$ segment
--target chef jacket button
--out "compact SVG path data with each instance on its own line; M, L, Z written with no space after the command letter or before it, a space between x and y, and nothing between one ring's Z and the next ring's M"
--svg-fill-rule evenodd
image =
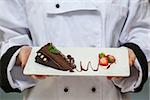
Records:
M94 92L96 92L96 88L94 87L92 87L91 91Z
M64 92L68 92L70 90L68 88L64 88Z
M56 8L60 8L60 5L58 4L56 4Z

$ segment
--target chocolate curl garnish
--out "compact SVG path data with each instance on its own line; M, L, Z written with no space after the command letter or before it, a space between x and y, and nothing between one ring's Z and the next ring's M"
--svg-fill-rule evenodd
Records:
M73 65L74 63L74 58L70 58L70 61Z
M108 67L107 68L107 69L111 68L109 67L114 63L110 63Z
M70 56L72 55L67 55L67 57L70 63L73 64L74 64L75 61L73 57Z
M76 65L74 63L75 61L73 57L70 56L72 55L67 55L67 61L72 65L73 65L74 68L76 68ZM70 72L74 72L72 68L70 71Z
M67 58L70 59L71 57L71 55L67 55Z

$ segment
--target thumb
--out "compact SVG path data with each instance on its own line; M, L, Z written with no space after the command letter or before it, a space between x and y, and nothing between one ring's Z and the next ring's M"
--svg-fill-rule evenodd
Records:
M22 54L21 57L20 61L21 59L21 67L23 67L24 68L27 62L29 55L27 54Z
M31 51L31 47L27 46L23 46L21 49L20 53L19 54L19 58L21 63L21 67L23 67L24 68L26 64L29 57Z

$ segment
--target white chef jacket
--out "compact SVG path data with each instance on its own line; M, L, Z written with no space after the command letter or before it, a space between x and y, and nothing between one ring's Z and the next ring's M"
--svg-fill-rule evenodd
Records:
M129 42L137 44L143 51L148 61L150 61L150 6L148 0L0 0L0 29L3 39L1 43L1 49L0 53L1 57L6 53L8 49L14 46L27 45L34 47L35 46L40 46L44 45L49 42L52 42L55 46L64 47L99 47L97 48L106 47L118 47L121 45ZM51 77L45 80L38 82L34 80L29 77L22 74L22 69L15 65L15 60L20 50L19 48L13 55L10 60L7 69L7 73L8 81L13 89L18 89L22 91L27 88L36 86L29 91L25 99L30 100L92 100L123 100L123 93L127 92L132 91L140 85L142 81L142 75L143 77L142 69L137 59L136 60L134 67L131 67L131 76L122 80L107 80L106 77Z

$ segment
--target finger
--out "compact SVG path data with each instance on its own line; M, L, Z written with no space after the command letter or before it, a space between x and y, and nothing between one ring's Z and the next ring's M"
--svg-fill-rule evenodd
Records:
M45 79L49 76L41 75L32 75L30 76L34 79Z
M113 80L122 80L124 78L122 77L112 77Z
M21 60L21 67L23 67L24 68L27 62L28 58L26 55L21 55L23 56Z
M129 65L132 66L133 65L132 61L131 52L129 50Z
M41 79L45 79L47 78L43 76L41 77L34 75L30 76L34 79L35 79L39 80L37 79L43 80Z
M129 65L132 66L133 66L135 61L136 57L133 51L134 50L128 49L129 55Z
M107 76L107 79L110 80L111 80L113 76Z
M134 65L134 61L135 61L134 57L131 53L129 57L129 62L130 66L133 66Z
M125 77L113 76L107 76L108 81L109 80L113 80L111 79L116 80L121 80Z
M129 65L131 65L131 61L130 52L128 56L129 58ZM129 51L128 50L128 52L129 52Z
M20 52L19 56L21 63L21 67L23 67L24 68L26 64L31 51L31 47L25 46L21 48L21 52Z

